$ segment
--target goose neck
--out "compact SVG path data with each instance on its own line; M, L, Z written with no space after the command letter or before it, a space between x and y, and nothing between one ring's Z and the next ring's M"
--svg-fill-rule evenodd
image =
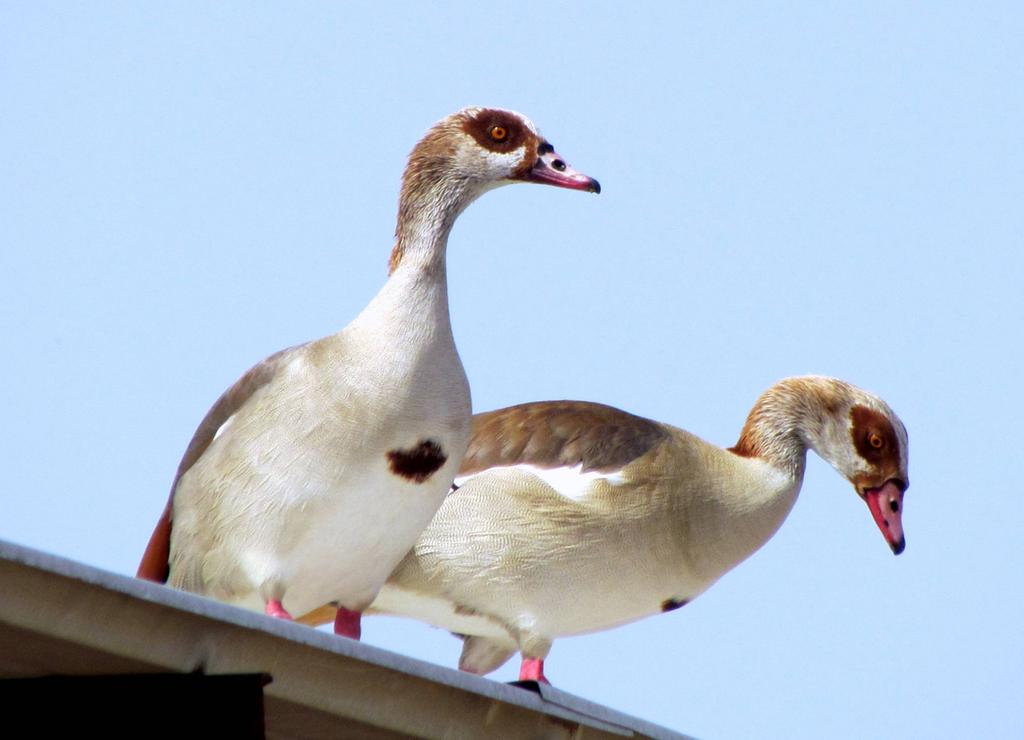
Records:
M479 193L475 193L468 183L460 178L445 177L425 182L421 177L407 175L402 188L396 232L396 243L391 256L389 273L394 273L400 265L410 263L422 269L443 271L448 237L456 219Z
M738 441L731 451L743 457L760 458L795 479L801 479L806 465L806 453L809 448L816 448L816 442L821 436L823 424L823 411L802 390L790 388L781 384L774 387L761 396L749 414Z

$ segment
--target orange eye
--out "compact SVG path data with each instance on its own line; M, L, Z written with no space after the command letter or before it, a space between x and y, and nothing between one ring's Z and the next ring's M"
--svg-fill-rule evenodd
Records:
M490 127L489 134L493 141L499 142L504 141L508 136L508 132L506 128L499 125Z
M872 433L869 437L869 444L875 449L881 449L884 445L884 439L880 435L876 433Z

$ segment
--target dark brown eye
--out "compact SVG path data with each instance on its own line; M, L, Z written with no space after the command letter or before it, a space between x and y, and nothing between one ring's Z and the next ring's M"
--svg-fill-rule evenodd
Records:
M501 142L507 139L508 135L508 130L504 127L500 125L494 125L489 130L489 135L494 142Z
M883 438L877 433L871 433L868 440L872 448L877 449L881 449L885 443Z

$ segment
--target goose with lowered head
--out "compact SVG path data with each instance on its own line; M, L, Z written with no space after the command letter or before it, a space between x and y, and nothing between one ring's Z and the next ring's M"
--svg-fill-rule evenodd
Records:
M379 593L369 611L413 617L446 629L464 638L459 668L480 675L496 669L519 650L522 657L520 679L544 681L544 661L555 638L605 629L678 608L693 600L772 537L793 506L802 482L808 448L816 452L853 484L894 553L903 551L902 498L908 483L908 435L898 416L878 397L837 379L807 376L782 380L763 394L751 410L736 445L724 450L683 430L598 404L566 401L531 403L475 415L470 445L454 487L437 515ZM303 618L315 624L329 617L329 609Z
M438 122L412 150L402 183L396 233L388 280L353 322L336 334L278 352L255 366L221 396L200 424L178 468L169 501L140 564L137 575L285 618L329 602L336 606L335 632L358 639L360 614L430 520L450 488L470 435L469 386L452 338L447 295L446 250L449 233L459 213L484 192L506 183L533 182L599 193L597 181L570 168L527 118L509 111L477 107L462 110Z

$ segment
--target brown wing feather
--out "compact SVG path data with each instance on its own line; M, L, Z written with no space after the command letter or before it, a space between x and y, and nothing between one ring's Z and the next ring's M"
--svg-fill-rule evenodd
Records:
M148 543L137 570L136 577L160 583L166 583L169 576L169 547L171 527L171 501L168 501Z
M471 440L460 470L460 475L476 473L491 467L528 464L543 468L582 466L582 471L609 472L619 470L669 436L664 428L656 422L601 404L576 401L549 401L523 404L475 415L473 419Z
M213 440L219 428L251 398L254 393L269 382L292 353L305 344L285 349L271 355L251 368L218 398L201 422L188 446L178 467L171 489L169 500L152 534L137 571L137 577L158 582L166 582L169 572L168 560L172 525L173 497L181 476L197 462Z

